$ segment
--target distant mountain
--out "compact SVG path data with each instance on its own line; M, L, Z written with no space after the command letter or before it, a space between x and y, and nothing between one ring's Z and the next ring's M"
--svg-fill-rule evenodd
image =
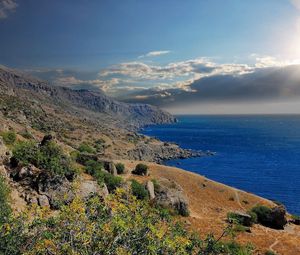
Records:
M175 121L174 117L168 113L154 106L146 104L130 104L117 101L103 94L105 93L86 90L73 90L65 87L53 86L46 82L24 74L18 71L1 66L0 67L0 90L2 98L6 95L13 96L22 101L33 102L52 107L61 111L65 111L69 113L80 114L86 115L86 117L91 117L98 118L106 116L113 120L129 127L140 127L146 125L155 124L170 123Z

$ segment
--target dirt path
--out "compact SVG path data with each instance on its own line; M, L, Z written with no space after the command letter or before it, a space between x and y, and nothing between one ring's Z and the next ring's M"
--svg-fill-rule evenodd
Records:
M246 210L244 206L242 205L240 201L240 197L238 193L238 190L236 189L234 190L236 201L240 207L241 209Z
M272 249L279 243L279 240L276 238L274 243L269 246L269 250L270 250L276 253L276 250Z

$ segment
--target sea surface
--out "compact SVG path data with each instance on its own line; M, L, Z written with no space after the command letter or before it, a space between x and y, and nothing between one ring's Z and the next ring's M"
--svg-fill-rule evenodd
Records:
M172 124L153 126L148 127L142 130L143 134L158 138L164 141L172 141L184 148L199 150L209 150L217 153L215 156L200 157L196 158L172 160L164 162L166 165L179 167L189 171L196 172L209 178L223 183L258 195L273 200L281 202L285 205L290 213L296 214L300 215L300 115L250 115L238 116L234 115L218 116L200 116L176 116L180 122Z

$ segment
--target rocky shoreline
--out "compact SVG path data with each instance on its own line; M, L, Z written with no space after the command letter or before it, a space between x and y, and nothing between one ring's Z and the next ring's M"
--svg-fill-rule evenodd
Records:
M210 151L206 151L187 149L180 148L177 144L173 143L159 141L159 142L152 144L146 144L145 142L141 142L137 143L134 149L128 151L128 155L129 159L144 161L152 161L160 164L164 161L175 159L183 159L197 157L212 156L216 153Z

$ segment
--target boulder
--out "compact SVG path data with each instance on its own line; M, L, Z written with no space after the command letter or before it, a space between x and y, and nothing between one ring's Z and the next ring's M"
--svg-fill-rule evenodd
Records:
M39 195L37 201L38 199L38 204L43 207L48 207L50 206L48 197L45 195Z
M149 194L149 196L151 200L155 199L155 196L154 185L152 181L148 181L146 185L146 188Z
M105 197L109 194L107 187L104 183L102 187L100 187L96 181L92 180L82 180L80 183L80 188L79 186L78 194L82 199L86 199L90 197L91 195L96 194L97 194L104 198Z
M115 165L112 161L105 161L103 162L104 168L105 170L111 174L116 176L117 175L117 171Z
M40 144L40 146L43 146L54 139L54 137L50 134L46 135L45 135L42 140Z
M28 197L27 201L28 203L29 204L34 205L38 205L38 201L36 197Z
M166 208L170 208L174 210L179 214L183 216L188 216L189 214L188 204L188 200L184 193L182 188L176 182L165 179L160 179L159 182L159 186L157 190L155 190L155 199L157 204L161 206Z
M236 211L232 213L234 217L233 218L238 221L238 223L244 226L249 227L252 225L252 219L251 215L248 214L243 212L237 211ZM232 223L233 223L233 219L229 218L229 222Z
M269 217L270 217L269 221L270 223L270 227L277 229L283 229L287 222L286 215L286 208L282 205L280 205L273 208L272 209Z

